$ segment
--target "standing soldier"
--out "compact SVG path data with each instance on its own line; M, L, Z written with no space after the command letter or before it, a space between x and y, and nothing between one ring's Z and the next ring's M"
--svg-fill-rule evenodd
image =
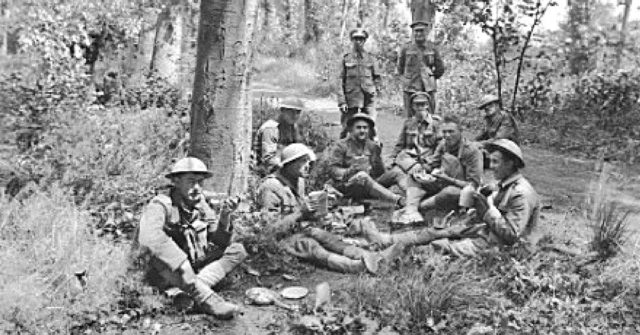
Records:
M414 92L427 92L430 96L431 111L435 113L436 109L436 93L437 87L436 80L442 76L445 70L444 64L434 44L427 41L427 37L432 27L432 23L425 21L415 21L411 26L413 33L413 42L402 49L400 55L398 65L398 73L402 76L404 95L404 107L409 118L413 115L410 98Z
M376 62L372 55L364 51L364 44L369 34L364 30L359 28L351 31L350 36L353 46L353 51L345 54L341 63L339 80L341 89L339 92L338 102L341 113L341 123L343 128L341 133L340 138L345 138L348 132L347 121L356 113L360 112L368 114L375 121L377 114L375 107L375 96L380 92L381 78L380 73L377 67ZM372 137L375 137L375 129L372 129Z

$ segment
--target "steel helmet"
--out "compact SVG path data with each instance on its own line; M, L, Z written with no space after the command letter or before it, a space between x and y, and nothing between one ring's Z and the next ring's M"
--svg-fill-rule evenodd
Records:
M485 107L490 104L494 103L498 103L500 100L498 96L490 94L484 96L483 97L479 105L478 104L478 109L481 109Z
M432 23L428 21L422 20L416 20L418 21L414 21L410 26L410 28L414 29L419 26L422 25L427 27L431 27L432 25Z
M516 159L518 168L522 168L525 167L525 164L522 152L520 148L517 144L512 141L508 139L498 139L485 145L488 151L492 151L497 150L508 153L511 156Z
M200 159L193 157L185 157L175 162L171 169L171 171L164 176L170 178L177 175L184 173L188 173L203 174L208 178L212 176L212 172L209 171L204 163Z
M367 31L361 28L356 28L350 32L350 38L352 39L356 37L361 37L365 39L367 39L369 35Z
M281 110L284 109L300 110L301 112L304 108L304 104L301 99L295 98L286 98L281 102L279 107Z
M365 113L358 112L351 116L352 117L347 120L347 128L351 128L354 122L358 120L363 120L370 124L369 125L370 128L374 128L375 124L375 122L371 116Z
M279 165L281 167L289 163L294 161L299 158L306 156L308 156L310 161L315 161L316 157L315 153L311 149L305 145L301 143L293 143L284 148L281 153L280 157L280 161Z

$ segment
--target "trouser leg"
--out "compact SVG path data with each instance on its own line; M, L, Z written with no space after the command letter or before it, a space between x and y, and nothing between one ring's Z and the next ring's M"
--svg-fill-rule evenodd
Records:
M312 238L298 235L294 237L287 247L287 251L293 255L302 259L314 262L333 270L346 273L356 273L365 271L366 267L364 261L359 259L357 260L328 251L317 241Z
M356 199L371 198L386 201L397 202L401 197L390 190L381 185L368 174L364 172L359 172L345 188L346 194L351 197Z
M404 109L407 116L409 118L413 116L413 112L411 108L411 104L410 99L413 92L403 91L403 97Z
M453 255L457 257L473 257L477 255L481 250L486 249L489 245L484 239L480 238L467 238L458 240L443 239L439 240L432 243L433 247L437 250L441 252L446 253Z
M425 210L437 209L447 211L453 210L458 208L459 201L460 197L461 188L453 186L447 186L435 195L423 201L420 205L420 210Z
M347 122L354 114L358 112L359 108L355 107L356 108L347 108L346 112L341 114L341 120L342 130L340 134L340 139L345 138L348 134L349 130L347 126Z
M205 266L199 271L197 276L200 279L210 287L213 287L238 265L246 259L247 253L243 245L239 243L231 243L225 250L221 258L212 262Z
M388 170L381 176L376 180L379 184L387 188L388 188L394 185L398 185L398 186L403 193L405 193L407 189L408 181L408 175L398 166L394 165L390 170Z

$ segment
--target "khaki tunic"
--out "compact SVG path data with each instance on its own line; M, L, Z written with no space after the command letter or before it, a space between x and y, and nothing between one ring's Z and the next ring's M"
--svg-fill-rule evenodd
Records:
M330 158L330 170L334 181L338 187L342 186L346 181L357 172L349 169L350 167L359 166L368 171L370 176L375 179L384 173L384 165L381 158L381 149L376 143L370 140L366 140L364 146L360 146L351 136L336 143Z
M483 132L476 137L476 141L490 141L498 139L508 139L516 143L519 143L519 134L517 124L513 116L503 111L500 111L491 116L485 117L485 123Z
M348 108L369 108L373 103L373 97L380 88L381 80L381 76L375 60L369 53L365 52L358 54L354 52L345 54L340 66L340 74L339 78L341 90L339 91L338 104L346 104Z

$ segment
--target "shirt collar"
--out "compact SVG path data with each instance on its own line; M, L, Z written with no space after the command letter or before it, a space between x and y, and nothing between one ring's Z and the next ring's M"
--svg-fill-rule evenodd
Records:
M521 178L522 176L520 172L515 172L515 173L503 180L498 183L499 188L502 189L507 187L515 182Z

